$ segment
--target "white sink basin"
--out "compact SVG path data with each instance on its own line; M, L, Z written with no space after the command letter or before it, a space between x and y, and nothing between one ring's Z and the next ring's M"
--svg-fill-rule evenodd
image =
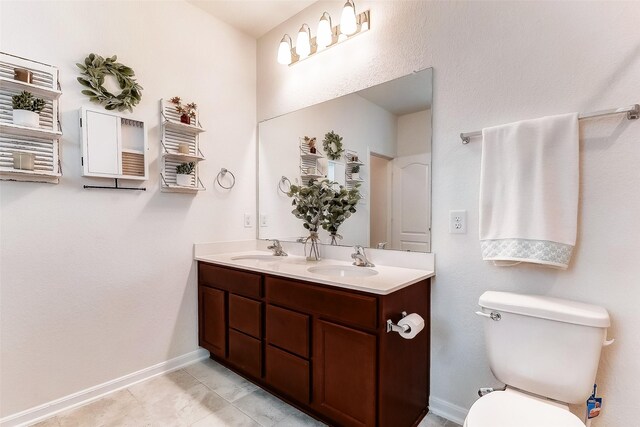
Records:
M366 267L335 265L328 265L322 266L311 267L306 270L312 273L326 276L337 277L364 277L378 275L377 271Z
M284 257L277 256L271 255L261 255L258 254L254 255L245 255L233 257L230 259L235 261L239 260L265 260L278 261L283 259Z

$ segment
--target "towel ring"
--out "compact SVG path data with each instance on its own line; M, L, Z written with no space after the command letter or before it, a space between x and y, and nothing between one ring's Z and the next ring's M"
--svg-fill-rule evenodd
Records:
M282 185L288 183L288 186L290 190L291 184L290 180L285 176L282 176L278 184L278 190L283 193L287 194L289 190L285 190L282 187Z
M225 168L222 168L216 177L216 181L221 188L226 189L230 189L234 187L236 181L235 176L232 172ZM228 186L224 186L220 181L220 177L224 178L224 176L228 173L229 173L233 179L231 185L227 187Z

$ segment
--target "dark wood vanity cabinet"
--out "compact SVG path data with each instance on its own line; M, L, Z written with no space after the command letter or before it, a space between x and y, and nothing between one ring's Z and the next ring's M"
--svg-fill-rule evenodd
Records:
M334 426L379 426L408 427L417 425L428 409L429 387L430 297L429 278L387 295L378 295L300 281L199 262L199 344L211 352L211 357L304 411ZM398 322L403 311L419 313L426 321L425 330L409 341L396 333L386 333L386 319Z

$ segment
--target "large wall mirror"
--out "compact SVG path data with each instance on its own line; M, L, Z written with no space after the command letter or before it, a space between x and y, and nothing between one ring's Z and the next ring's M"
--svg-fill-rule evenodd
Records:
M348 189L357 187L362 198L355 206L356 211L339 226L337 244L394 250L431 252L431 159L432 69L426 69L385 83L264 121L259 124L259 238L287 241L299 241L310 234L303 227L303 222L292 214L292 199L286 194L290 185L307 185L313 180L329 179ZM337 159L331 159L322 145L326 135L329 131L341 136L344 151ZM332 240L328 232L321 230L320 235L321 242L329 244ZM316 138L315 151L311 148L305 137Z

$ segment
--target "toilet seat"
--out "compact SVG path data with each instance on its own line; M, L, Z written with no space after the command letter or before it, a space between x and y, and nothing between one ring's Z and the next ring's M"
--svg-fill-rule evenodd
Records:
M496 391L482 397L473 404L465 421L464 427L585 427L584 423L577 417L569 411L567 406L530 395L513 389L508 388L504 391Z

